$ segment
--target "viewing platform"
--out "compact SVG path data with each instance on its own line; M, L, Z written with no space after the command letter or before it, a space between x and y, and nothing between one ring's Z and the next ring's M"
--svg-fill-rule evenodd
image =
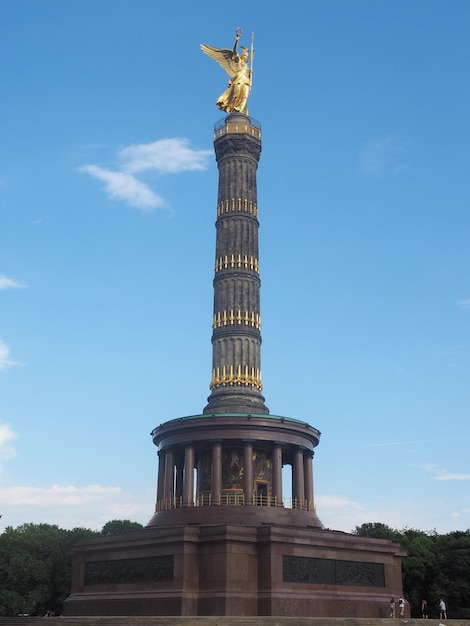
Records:
M215 124L214 129L214 140L226 134L239 134L241 133L248 134L260 140L261 140L261 123L253 118L240 114L235 113L224 118Z

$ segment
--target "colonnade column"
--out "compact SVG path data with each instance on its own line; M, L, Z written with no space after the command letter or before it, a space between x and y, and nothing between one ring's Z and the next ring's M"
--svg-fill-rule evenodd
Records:
M212 504L221 504L222 478L222 443L219 441L213 442L212 455L211 482L211 494Z
M184 470L184 484L183 505L192 506L193 502L194 488L194 448L191 444L185 447Z
M282 501L282 449L281 444L275 443L272 449L272 468L273 472L272 477L272 493L276 503L276 506L282 506L283 502Z
M306 450L304 457L304 476L305 498L307 504L308 510L314 510L313 478L313 452L307 452Z
M304 474L303 449L295 448L293 455L293 470L292 474L293 486L293 508L302 508L305 495Z
M167 451L165 455L165 468L164 491L164 499L173 499L174 493L174 455L172 451Z
M175 498L179 501L183 494L183 466L180 459L179 463L177 460L176 467L176 475L175 494Z
M157 494L157 504L163 500L164 496L165 474L165 455L162 451L158 451L158 471Z
M244 501L244 505L252 505L253 501L253 441L244 441L243 470L243 479Z

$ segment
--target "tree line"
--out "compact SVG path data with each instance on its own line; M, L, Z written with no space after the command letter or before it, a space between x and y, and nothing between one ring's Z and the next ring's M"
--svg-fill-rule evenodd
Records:
M22 614L41 616L50 611L57 615L62 614L63 604L70 592L71 578L71 564L70 549L78 540L143 528L141 524L127 520L112 520L103 526L101 532L82 528L64 530L55 525L43 524L25 524L15 528L8 526L0 536L0 616L11 616ZM470 530L452 532L444 535L412 529L397 530L381 523L368 523L355 528L353 534L363 537L389 539L400 544L407 554L403 561L403 594L410 604L412 617L421 617L421 601L427 599L430 619L439 616L438 598L445 598L449 619L470 619Z
M57 525L27 523L16 528L6 527L0 538L0 616L15 616L21 614L36 616L44 616L48 612L58 615L62 615L63 603L70 592L71 584L71 564L70 549L76 541L144 527L140 524L126 520L113 520L104 525L101 531L94 531L83 528L68 530L60 529Z
M429 618L439 618L439 598L446 600L448 619L470 619L470 531L457 531L442 535L432 532L426 532L414 529L397 530L381 523L367 523L355 528L353 534L363 537L389 539L398 543L408 553L402 562L403 584L404 596L410 605L412 618L422 617L421 609L422 601L426 600L428 605Z

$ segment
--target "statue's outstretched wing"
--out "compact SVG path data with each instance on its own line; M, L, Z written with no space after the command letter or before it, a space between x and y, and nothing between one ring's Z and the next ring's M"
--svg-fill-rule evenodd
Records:
M200 44L201 50L210 57L218 62L221 66L227 73L231 77L235 76L239 68L238 63L233 58L233 50L229 49L221 49L217 48L204 44Z

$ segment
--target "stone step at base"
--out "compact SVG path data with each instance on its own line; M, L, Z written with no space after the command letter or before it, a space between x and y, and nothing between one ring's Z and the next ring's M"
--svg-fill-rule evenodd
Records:
M449 626L470 626L470 620L445 620L429 619L424 622L420 619L332 618L261 617L150 617L120 617L108 616L110 617L59 617L55 618L35 617L0 617L0 626L52 626L56 624L62 626L403 626Z

